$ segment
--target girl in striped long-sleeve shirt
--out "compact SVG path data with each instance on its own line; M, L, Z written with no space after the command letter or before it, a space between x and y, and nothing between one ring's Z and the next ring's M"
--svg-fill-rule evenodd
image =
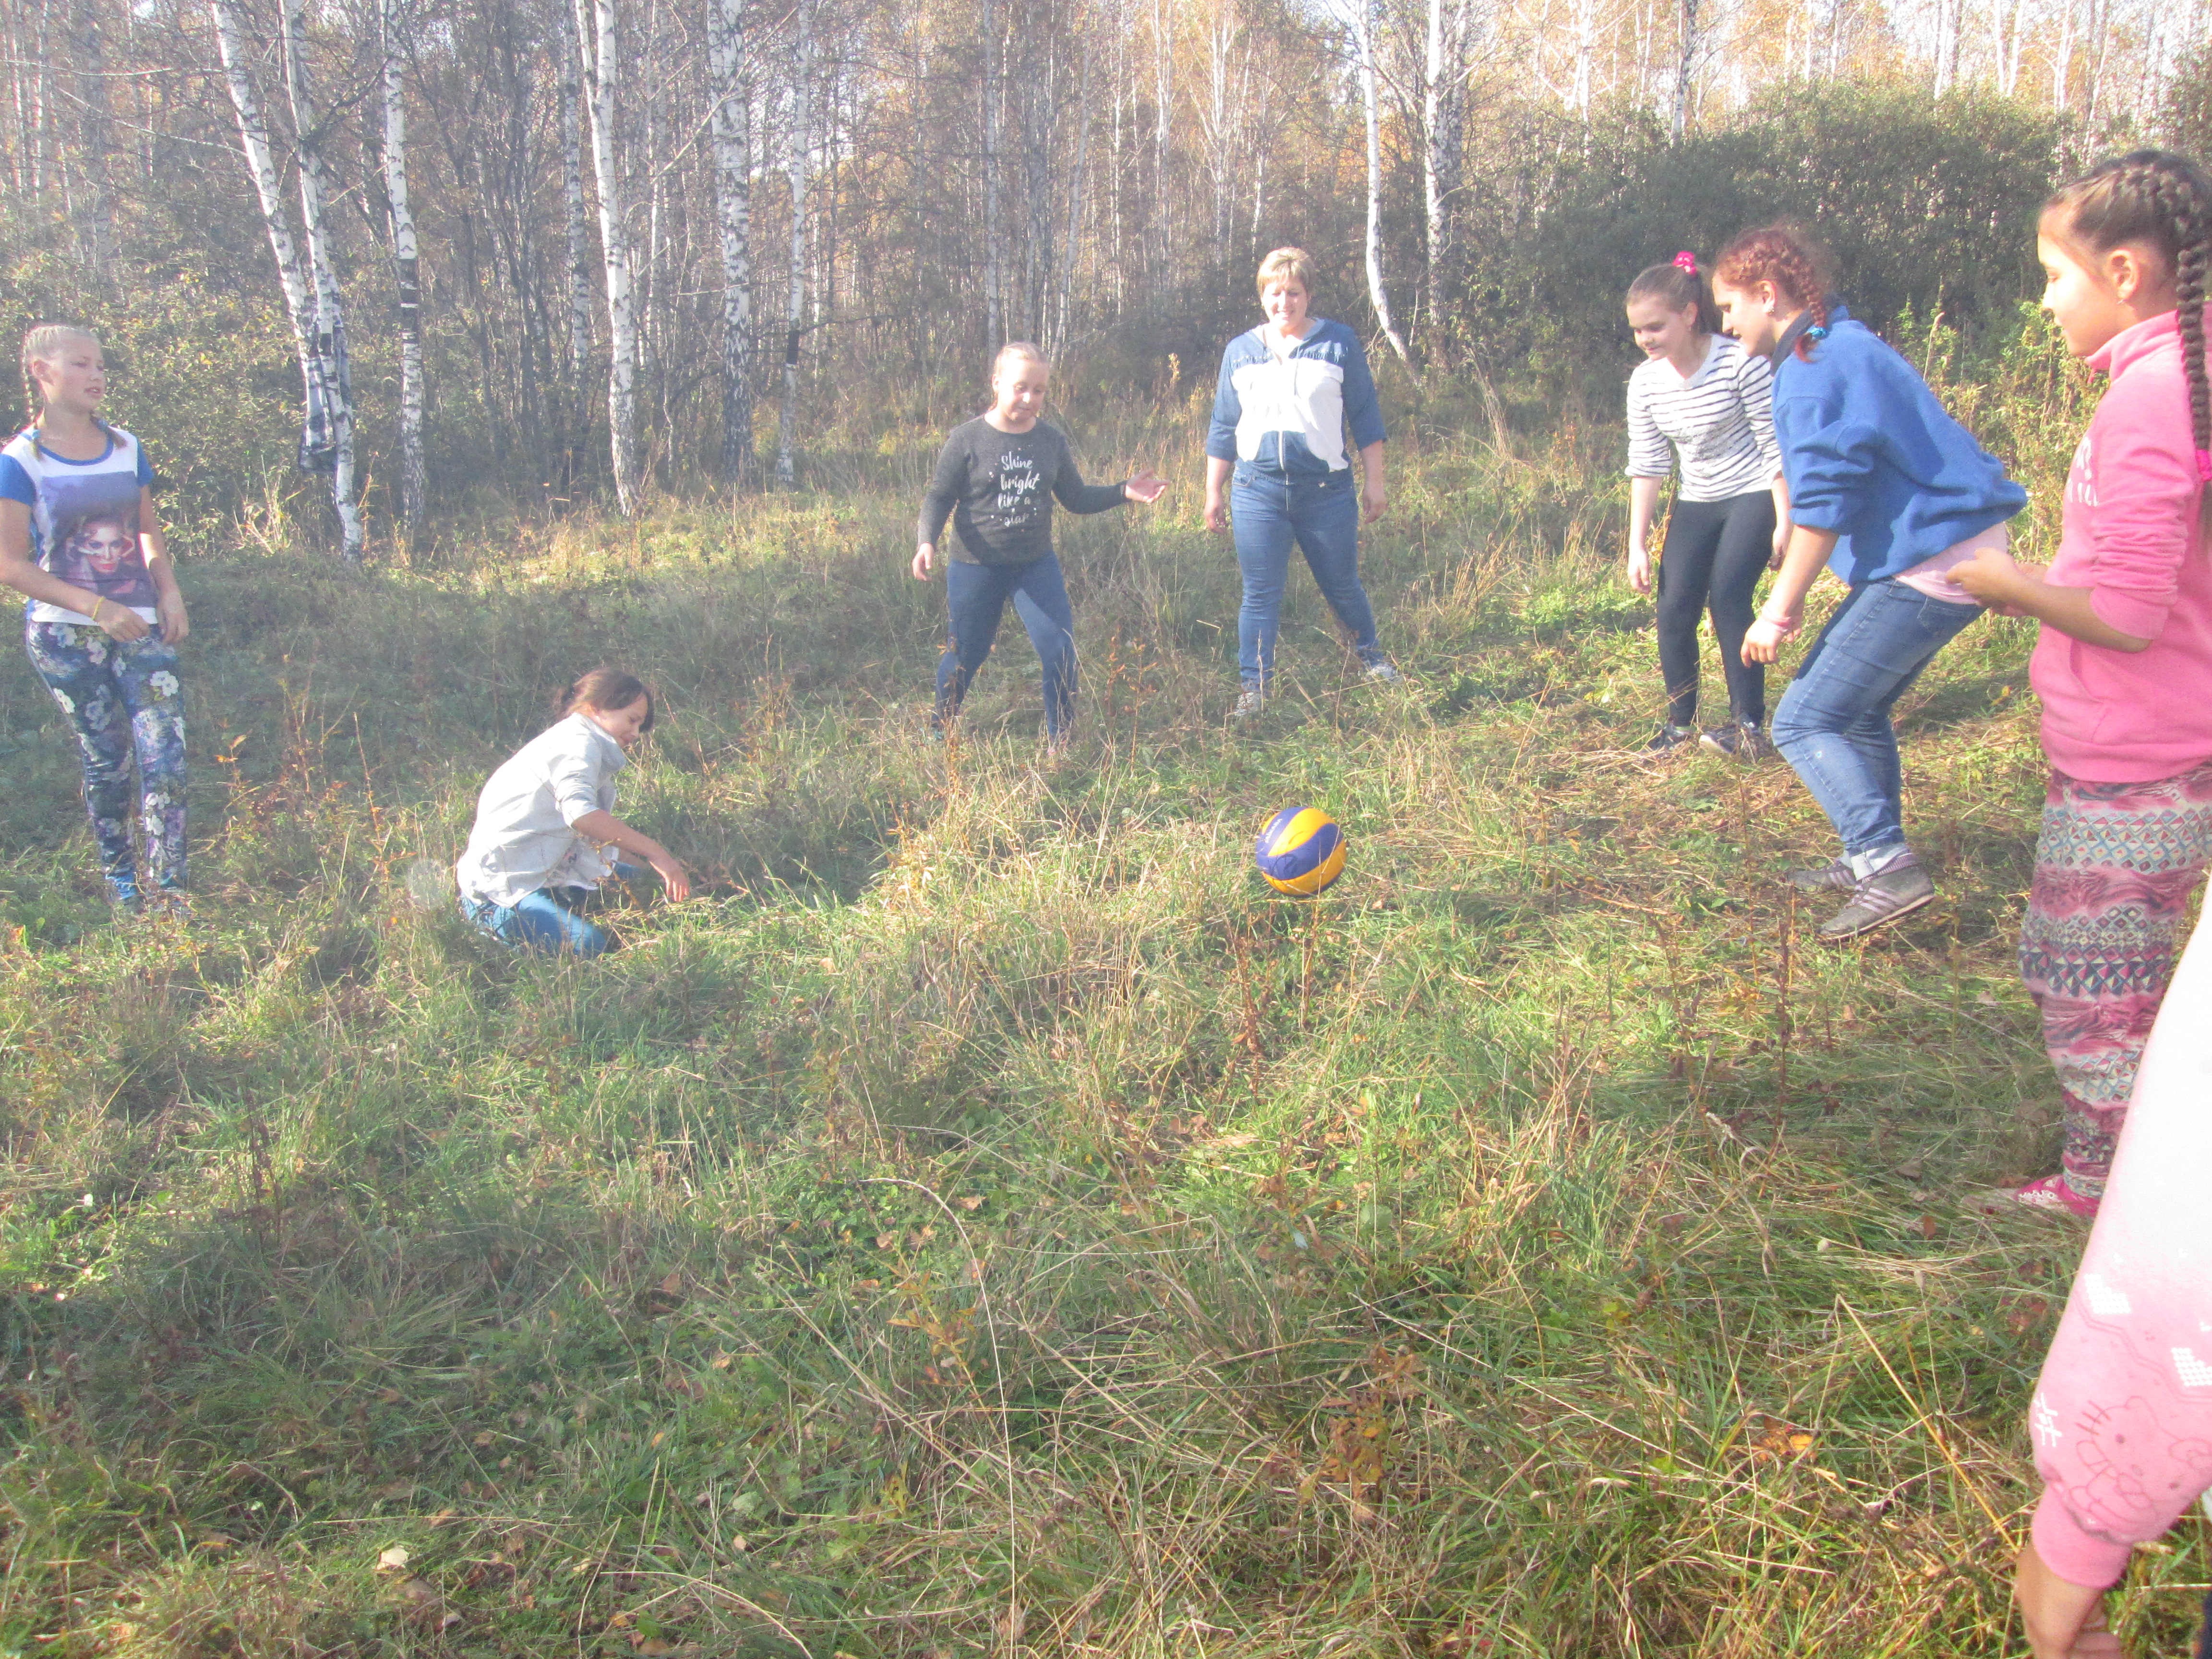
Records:
M1645 752L1662 756L1697 738L1700 617L1710 607L1729 695L1731 719L1702 734L1704 745L1740 758L1754 759L1772 753L1762 730L1765 715L1764 668L1742 660L1740 645L1753 617L1754 588L1773 556L1779 499L1779 460L1771 415L1771 379L1766 362L1719 331L1718 318L1693 255L1685 251L1670 264L1649 267L1631 284L1625 304L1631 328L1648 359L1630 378L1627 397L1632 497L1627 579L1638 593L1653 590L1649 539L1662 485L1680 459L1680 477L1662 548L1657 581L1658 647L1668 696L1667 722Z

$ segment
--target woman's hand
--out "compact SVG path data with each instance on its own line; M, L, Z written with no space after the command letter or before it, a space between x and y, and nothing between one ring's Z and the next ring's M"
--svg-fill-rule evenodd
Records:
M1381 477L1370 477L1364 485L1361 496L1364 521L1372 524L1384 517L1388 508L1387 491Z
M1219 489L1210 483L1204 504L1203 514L1206 528L1213 534L1221 535L1227 533L1230 526L1226 507Z
M919 544L909 568L915 580L925 582L930 580L933 560L933 547L930 543Z
M1772 551L1767 565L1768 571L1778 571L1781 568L1787 551L1791 533L1791 526L1785 519L1778 521L1772 541Z
M2106 1627L2103 1591L2075 1585L2058 1577L2042 1560L2031 1544L2024 1548L2017 1563L2014 1593L2034 1659L2122 1659L2124 1650L2117 1635Z
M166 643L173 647L189 636L190 625L185 605L180 592L171 586L159 592L156 604L157 614Z
M1126 481L1122 487L1125 499L1147 505L1156 502L1167 487L1167 481L1147 469Z
M1632 590L1640 595L1648 594L1652 591L1652 563L1648 549L1638 544L1632 549L1626 562L1626 579Z
M1781 645L1798 632L1802 623L1802 605L1779 617L1759 616L1746 632L1741 650L1742 660L1747 665L1771 665L1778 659Z

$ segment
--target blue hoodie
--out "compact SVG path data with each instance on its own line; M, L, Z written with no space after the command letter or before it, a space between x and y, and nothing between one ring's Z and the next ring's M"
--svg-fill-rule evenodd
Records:
M2014 516L2026 505L2026 493L1944 409L1911 363L1839 305L1831 305L1829 337L1813 344L1810 362L1785 352L1774 375L1773 416L1794 524L1839 536L1828 568L1851 586L1899 574Z

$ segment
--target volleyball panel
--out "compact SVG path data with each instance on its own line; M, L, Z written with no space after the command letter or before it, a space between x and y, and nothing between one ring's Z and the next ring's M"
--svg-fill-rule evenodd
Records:
M1278 813L1262 830L1255 849L1255 861L1264 878L1280 891L1297 896L1310 896L1326 889L1340 874L1346 859L1346 840L1338 826L1322 811L1309 807L1292 807Z

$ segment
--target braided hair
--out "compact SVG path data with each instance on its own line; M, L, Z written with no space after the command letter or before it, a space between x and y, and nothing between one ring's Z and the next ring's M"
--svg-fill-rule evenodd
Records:
M40 415L40 400L32 365L52 361L70 341L86 341L97 349L100 343L96 335L80 325L64 323L43 322L33 325L24 334L21 349L20 363L24 394L24 427L35 426Z
M1796 353L1801 360L1810 362L1812 344L1827 337L1829 319L1828 295L1832 278L1832 265L1826 248L1794 226L1778 223L1740 234L1724 247L1714 267L1715 279L1734 289L1746 289L1762 282L1771 283L1781 298L1811 313L1811 323L1796 341Z
M2212 266L2212 181L2193 160L2170 151L2142 149L2106 161L2055 193L2045 204L2041 222L2046 236L2095 257L2130 243L2148 245L2164 259L2176 293L2197 471L2201 481L2212 483L2212 375L2208 375L2205 323L2208 266Z
M1694 309L1696 331L1708 335L1720 332L1721 320L1707 283L1692 251L1678 252L1671 264L1650 265L1639 273L1628 286L1626 301L1656 301L1676 313Z

